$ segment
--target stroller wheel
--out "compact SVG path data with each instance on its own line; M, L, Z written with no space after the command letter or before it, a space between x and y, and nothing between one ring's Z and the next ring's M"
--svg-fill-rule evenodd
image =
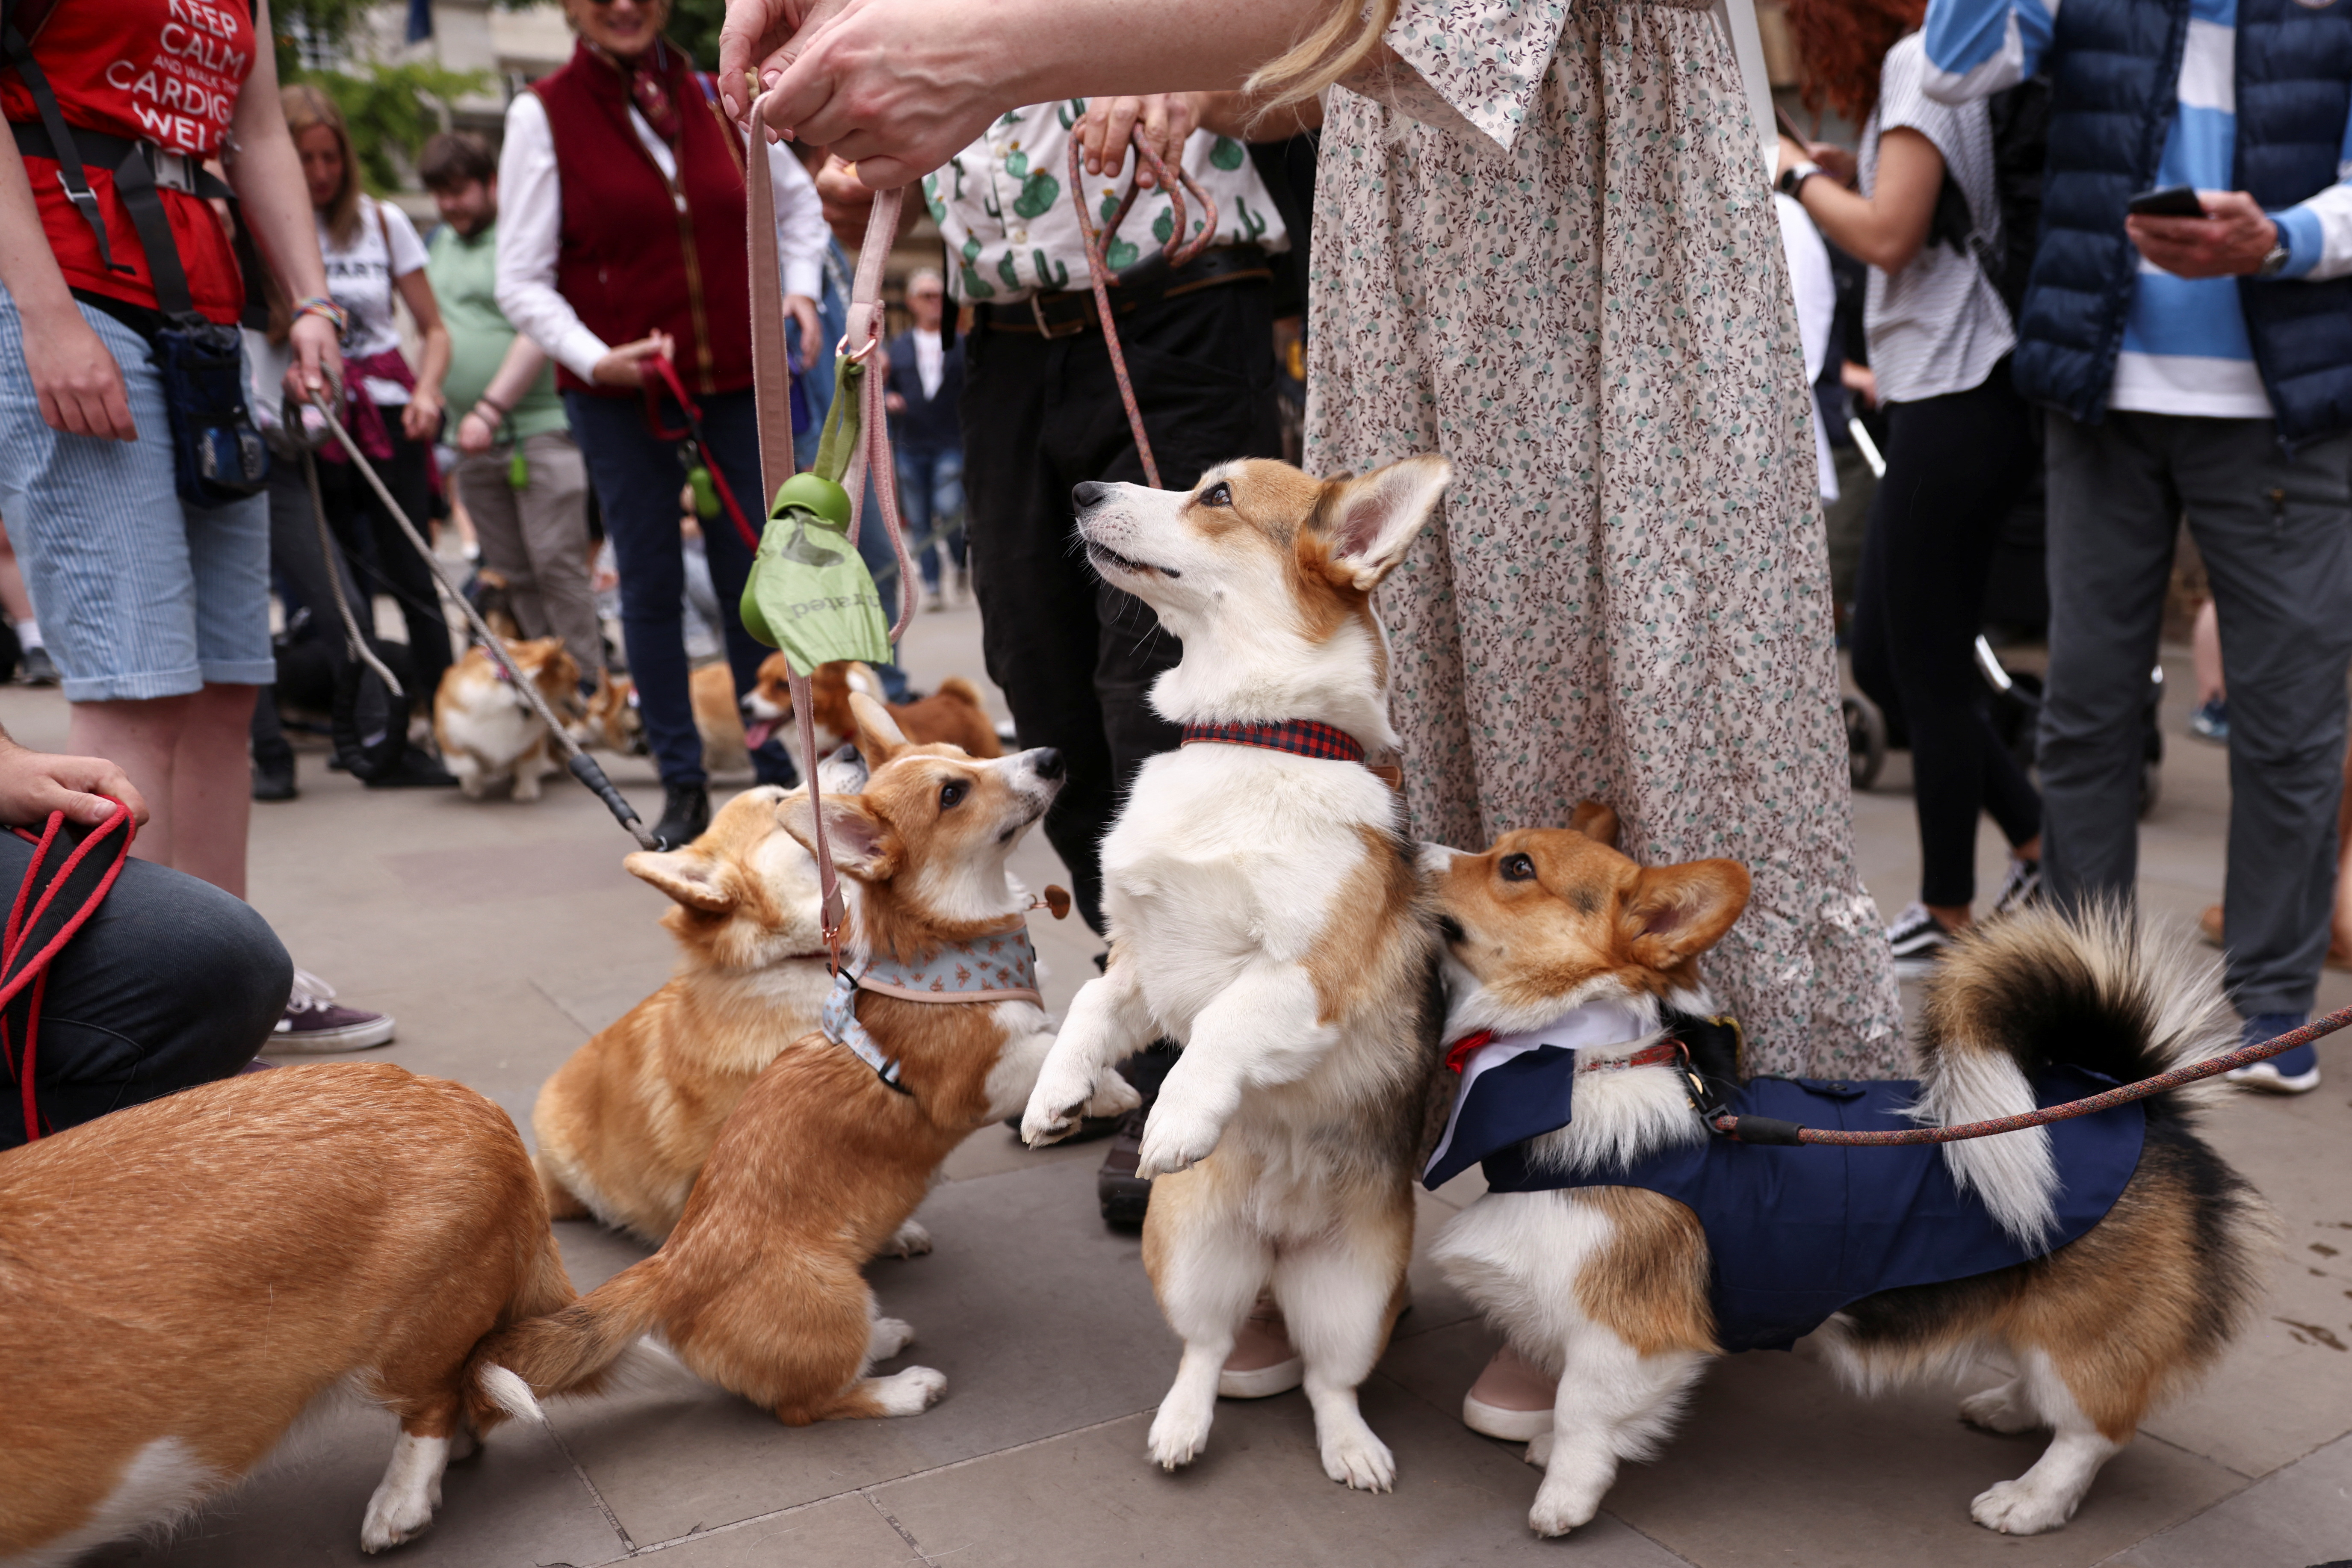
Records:
M1849 760L1852 788L1864 791L1872 787L1884 767L1888 749L1888 731L1884 713L1874 702L1860 693L1850 693L1842 699L1842 711L1849 744Z

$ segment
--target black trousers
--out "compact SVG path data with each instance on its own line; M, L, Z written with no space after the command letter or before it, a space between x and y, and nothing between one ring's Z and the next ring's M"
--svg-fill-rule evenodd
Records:
M415 681L411 712L429 714L443 672L453 663L450 633L441 609L437 579L352 463L320 460L317 467L329 521L357 574L365 596L381 591L392 594L401 606ZM397 409L388 409L385 422L394 450L391 458L374 462L389 490L419 531L429 540L431 492L426 444L410 440L401 432ZM373 632L373 616L366 596L353 602L363 628ZM312 613L333 616L332 601L322 601ZM300 500L306 522L309 504L306 489ZM296 485L302 484L298 468L292 471Z
M2031 840L2041 831L2040 797L1991 725L1989 694L1972 657L1994 552L2007 512L2029 481L2039 458L2029 408L2012 389L2005 359L1983 384L1961 393L1887 405L1887 468L1872 504L1859 570L1852 647L1856 683L1908 730L1922 860L1920 900L1933 906L1965 906L1973 900L1976 839L1979 812L1990 812L2012 846Z
M1141 601L1100 581L1076 542L1071 488L1088 479L1142 483L1145 477L1099 331L1048 340L1035 333L992 330L984 322L969 339L961 413L971 585L982 615L987 673L1005 693L1024 747L1054 746L1065 754L1067 779L1044 827L1072 875L1074 900L1089 926L1101 932L1099 844L1143 760L1178 743L1178 730L1148 706L1151 682L1177 661L1181 647ZM1163 486L1188 489L1204 468L1235 458L1280 456L1268 285L1248 279L1157 302L1118 321L1122 346Z
M140 858L127 861L106 900L51 964L38 1033L35 1084L39 1111L57 1131L119 1109L237 1073L267 1042L287 1003L292 981L291 959L268 925L248 904L201 880ZM12 905L31 861L33 846L0 831L0 899ZM13 1079L0 1086L0 1150L25 1142L20 1091ZM64 858L53 847L51 868Z

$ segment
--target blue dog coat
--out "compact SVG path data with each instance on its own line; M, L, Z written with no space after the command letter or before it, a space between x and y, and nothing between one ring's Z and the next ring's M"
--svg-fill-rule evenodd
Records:
M2142 1105L2134 1101L2095 1115L2051 1123L2046 1129L2060 1177L2053 1232L2041 1247L2026 1247L2003 1231L1979 1198L1958 1188L1940 1146L1749 1145L1717 1136L1648 1156L1628 1166L1565 1175L1530 1167L1526 1142L1478 1152L1491 1190L1518 1192L1601 1185L1643 1187L1679 1201L1700 1220L1714 1259L1712 1299L1722 1349L1784 1348L1851 1303L1881 1291L1969 1278L2044 1256L2089 1231L2113 1207L2137 1168L2146 1127ZM1916 1100L1919 1086L1910 1081L1854 1082L1759 1078L1733 1094L1727 1109L1826 1129L1895 1130L1919 1126L1901 1111ZM2038 1105L2049 1106L2104 1091L2115 1081L2076 1068L2049 1070L2035 1086Z

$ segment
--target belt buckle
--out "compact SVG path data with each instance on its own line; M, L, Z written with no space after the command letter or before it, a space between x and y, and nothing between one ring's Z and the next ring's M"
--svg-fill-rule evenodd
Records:
M195 162L189 154L166 149L152 142L142 144L158 186L192 195L195 187Z
M1033 292L1028 298L1034 321L1042 338L1050 340L1078 335L1087 329L1083 313L1077 318L1058 327L1048 321L1042 309L1042 292Z

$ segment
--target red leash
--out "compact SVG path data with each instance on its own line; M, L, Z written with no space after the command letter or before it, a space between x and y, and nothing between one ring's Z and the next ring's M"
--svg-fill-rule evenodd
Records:
M19 1086L26 1142L37 1141L44 1132L36 1100L35 1079L37 1034L47 972L52 962L102 903L126 862L136 828L128 807L117 802L113 814L82 838L45 881L42 874L48 857L64 828L64 814L53 811L38 838L24 829L13 830L36 847L0 939L0 973L8 977L0 986L0 1015L30 985L21 1058L15 1049L5 1016L0 1016L0 1056ZM26 953L33 936L76 871L89 860L110 851L112 857L95 887L38 950Z
M643 384L648 426L656 438L691 442L725 510L748 549L756 554L761 544L760 535L749 522L702 432L699 408L688 396L672 362L666 356L656 354L642 362L649 376ZM665 384L685 416L686 426L681 429L667 428L660 416L659 394Z

